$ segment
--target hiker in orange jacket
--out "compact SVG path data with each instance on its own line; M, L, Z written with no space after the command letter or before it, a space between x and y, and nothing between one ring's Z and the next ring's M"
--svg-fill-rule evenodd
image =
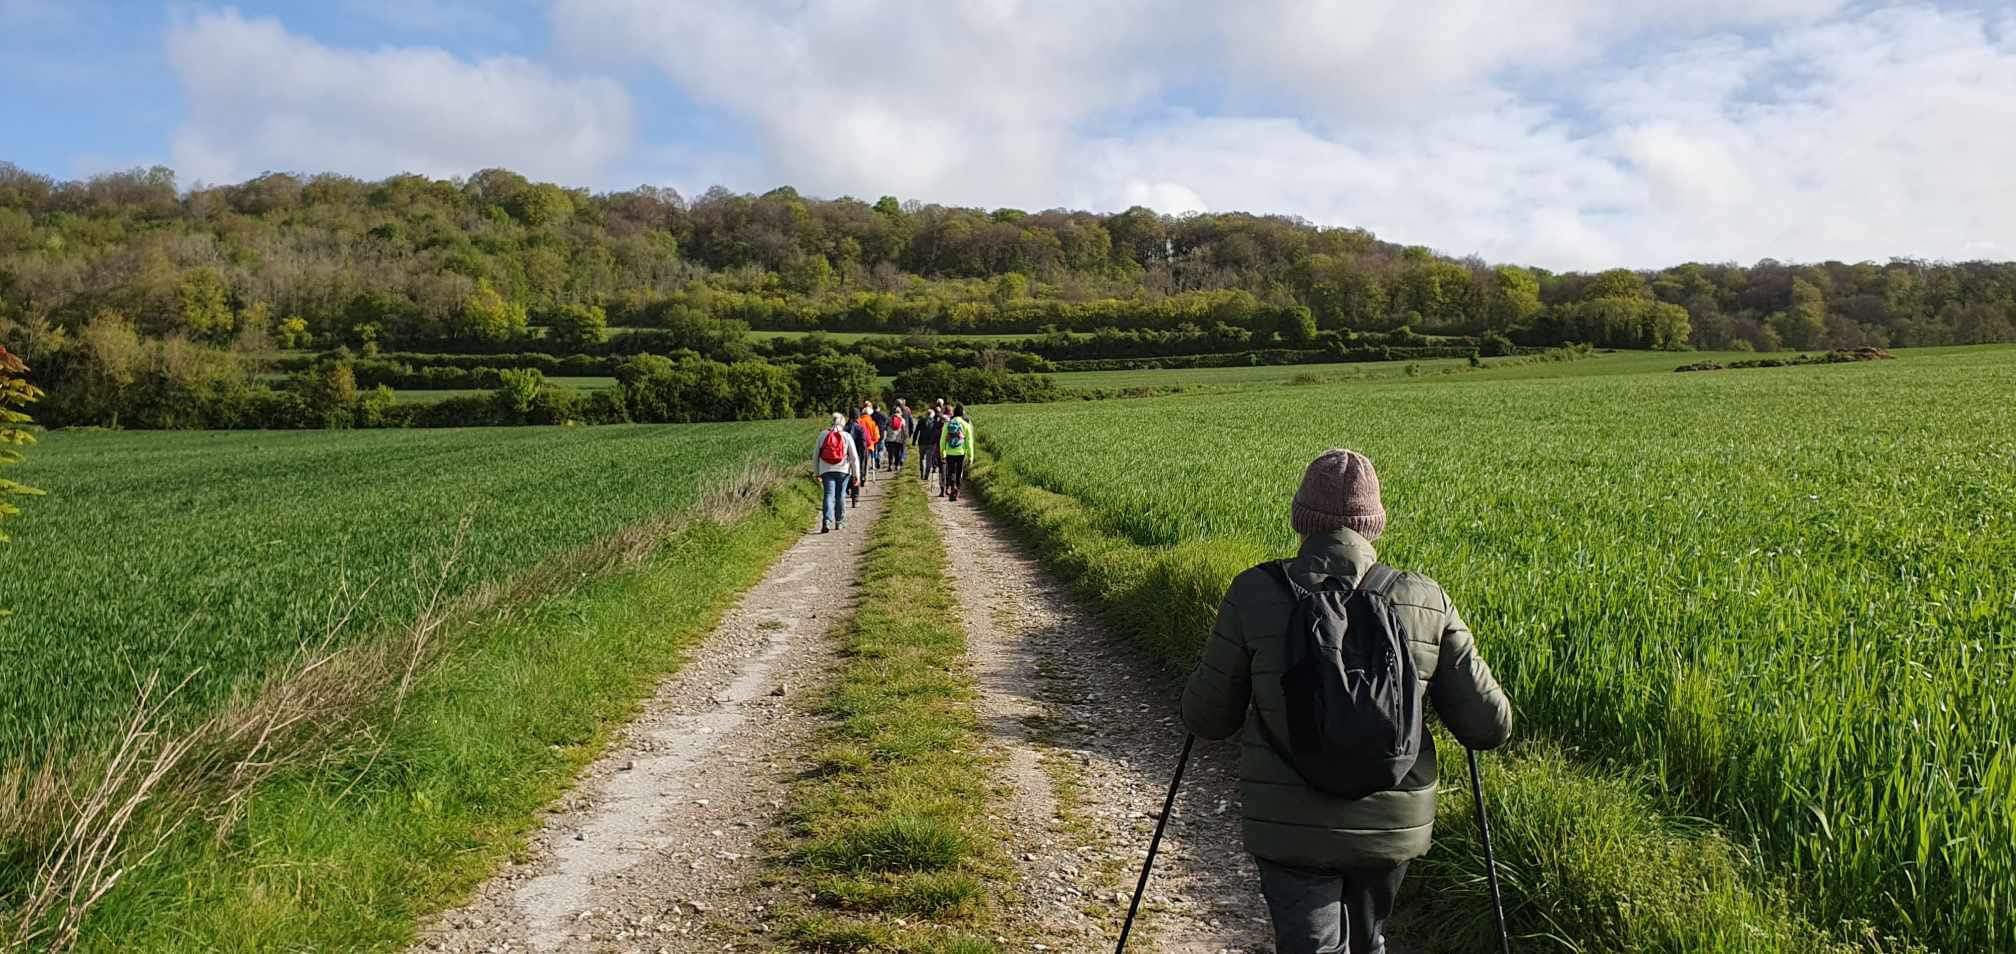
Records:
M864 401L855 422L865 435L867 460L864 466L864 474L862 480L866 481L865 470L872 468L879 469L881 450L881 437L880 430L874 419L872 403Z

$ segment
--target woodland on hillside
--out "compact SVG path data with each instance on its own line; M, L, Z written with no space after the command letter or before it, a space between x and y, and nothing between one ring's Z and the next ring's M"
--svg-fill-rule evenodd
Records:
M676 361L781 365L786 378L811 357L857 350L816 338L759 350L745 331L874 332L910 337L928 353L906 360L863 354L876 371L891 375L928 361L1022 371L919 333L1028 334L1032 342L1004 348L1052 361L1214 354L1241 364L1353 359L1371 347L1427 345L1422 335L1542 347L1571 342L1623 348L1772 350L1959 344L2016 339L2016 263L1688 263L1653 272L1558 273L1383 242L1364 229L1319 227L1293 217L1232 213L1167 216L1139 207L1116 213L957 208L896 200L810 199L787 187L752 196L716 188L690 200L667 188L593 194L490 168L460 181L401 175L373 182L336 175L266 174L243 183L179 189L172 170L158 167L61 182L0 162L0 341L33 366L58 421L167 425L231 423L229 415L136 412L139 405L214 403L214 392L258 389L276 354L322 351L347 368L351 355L416 354L664 355ZM112 418L65 397L95 389ZM384 374L428 374L435 366L411 361ZM282 390L330 386L311 373ZM801 394L758 403L808 407Z

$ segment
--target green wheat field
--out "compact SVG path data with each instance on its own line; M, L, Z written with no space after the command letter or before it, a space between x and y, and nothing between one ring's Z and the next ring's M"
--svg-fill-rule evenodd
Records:
M1686 374L1577 374L1572 365L1543 380L1444 379L1278 389L1222 396L990 409L983 430L991 449L1033 485L1083 501L1108 532L1154 548L1209 538L1283 554L1294 546L1286 508L1305 462L1327 446L1358 447L1377 461L1391 518L1381 555L1399 568L1425 570L1446 584L1517 700L1524 735L1552 740L1599 766L1647 776L1677 813L1711 819L1790 878L1796 893L1822 918L1864 917L1945 950L2016 950L2016 695L2016 349L1929 353L1877 364Z
M779 421L752 424L334 432L61 432L45 437L19 475L48 493L12 531L17 544L0 549L0 604L14 614L0 623L0 752L38 752L57 741L80 745L100 738L130 713L138 684L153 671L192 679L175 701L178 711L197 711L329 633L332 621L348 617L338 638L354 638L413 617L438 586L449 598L631 525L681 510L746 464L799 459L804 425Z

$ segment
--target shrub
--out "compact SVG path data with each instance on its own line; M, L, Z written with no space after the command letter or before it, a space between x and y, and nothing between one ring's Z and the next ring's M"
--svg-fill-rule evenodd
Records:
M818 414L850 407L864 395L872 393L877 389L876 369L866 361L855 355L828 355L815 356L797 367L797 409L803 414Z
M889 389L891 395L944 396L963 403L1035 403L1062 399L1066 395L1049 376L1024 374L977 368L956 368L946 362L939 362L896 376Z
M478 282L477 289L465 299L458 315L457 334L471 341L500 342L522 337L528 324L526 311L523 305L506 299L486 282Z
M298 395L309 418L316 422L313 426L332 428L346 428L354 425L358 391L354 370L349 363L333 362L296 376L291 389Z
M673 409L667 404L669 388L660 384L659 380L675 374L671 360L659 355L644 354L635 356L617 367L615 373L629 410L635 421L661 421L670 419Z
M558 350L579 352L602 347L606 335L607 319L604 309L599 306L573 304L558 306L542 313L537 321L548 329L544 343Z
M624 423L630 420L623 392L617 389L603 389L589 392L581 410L583 422L591 424L609 424Z
M414 406L411 421L414 426L435 427L490 426L514 422L503 419L499 412L499 404L493 395L463 395Z
M790 417L797 402L796 386L791 374L784 369L766 362L748 361L729 365L726 373L729 404L735 420L757 420Z
M539 398L544 382L544 375L536 369L517 369L500 372L500 382L493 395L502 413L508 416L523 417L530 412L535 401Z
M382 384L357 396L353 418L355 426L365 428L408 427L411 422L410 406L398 404L392 389Z
M549 386L543 386L536 393L523 415L523 422L527 424L546 425L574 424L582 422L587 402L586 394L578 389Z
M616 373L629 418L641 422L677 422L770 419L789 416L795 401L792 377L783 369L759 360L726 364L688 355L675 361L659 355L638 355L618 366Z

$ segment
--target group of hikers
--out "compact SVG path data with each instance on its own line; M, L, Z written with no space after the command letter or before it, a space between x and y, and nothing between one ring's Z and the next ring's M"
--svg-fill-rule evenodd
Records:
M1309 464L1287 514L1301 542L1296 557L1257 565L1235 577L1221 602L1214 629L1181 695L1181 721L1195 736L1221 740L1238 734L1244 841L1255 860L1279 951L1285 954L1383 954L1383 930L1409 863L1429 851L1440 763L1425 713L1432 709L1456 741L1472 751L1496 748L1511 735L1512 706L1446 591L1428 576L1386 568L1373 550L1388 521L1372 461L1356 451L1332 448ZM885 413L866 400L855 417L836 412L815 454L825 490L822 530L843 520L842 492L857 490L871 470L902 470L908 444L919 444L919 478L940 477L940 495L957 499L974 436L963 408L940 402L915 417L903 400Z
M942 397L923 413L914 412L905 398L885 408L866 398L853 412L835 411L828 427L821 433L814 450L815 475L822 482L821 533L841 528L849 505L858 507L861 488L872 472L905 473L910 445L917 446L917 473L920 480L938 479L938 495L957 501L962 490L966 467L974 442L974 430L963 405L950 404Z

